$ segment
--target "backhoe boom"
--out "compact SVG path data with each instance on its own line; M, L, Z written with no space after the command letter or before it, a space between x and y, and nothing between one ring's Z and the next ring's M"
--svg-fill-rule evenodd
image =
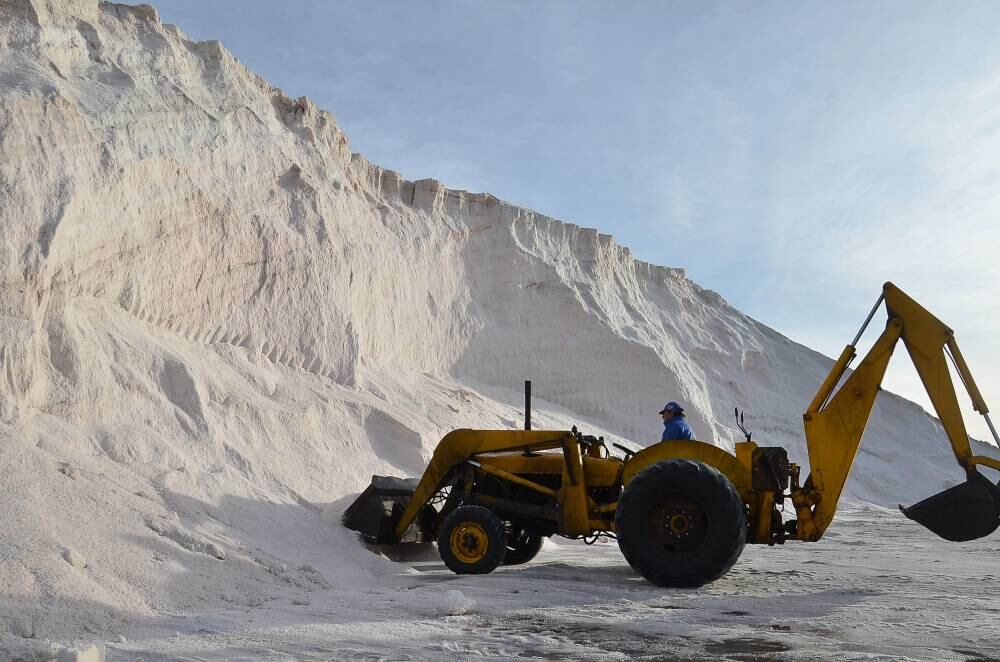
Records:
M804 540L818 540L832 520L893 351L898 341L902 339L944 428L957 461L969 474L969 481L903 511L908 516L948 539L972 539L987 535L1000 524L1000 491L976 473L977 464L1000 470L1000 460L973 454L947 362L950 355L976 410L985 416L995 437L996 433L988 416L988 410L954 338L952 330L891 283L885 283L881 296L853 342L845 348L804 414L804 422L811 472L802 487L792 490L792 499L797 511L797 538ZM889 316L885 329L863 360L838 389L833 392L856 355L855 345L883 300Z

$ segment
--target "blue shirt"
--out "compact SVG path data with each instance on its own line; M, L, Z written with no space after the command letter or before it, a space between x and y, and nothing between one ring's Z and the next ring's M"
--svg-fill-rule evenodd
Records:
M677 440L694 440L693 433L683 415L674 415L670 420L664 422L664 431L660 441Z

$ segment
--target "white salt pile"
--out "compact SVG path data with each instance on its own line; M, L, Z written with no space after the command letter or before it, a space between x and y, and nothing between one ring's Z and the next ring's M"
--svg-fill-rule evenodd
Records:
M564 429L575 424L618 441L646 444L659 439L658 410L666 398L684 401L697 436L730 448L740 436L730 423L733 405L745 406L760 443L786 446L795 460L805 462L800 416L831 361L750 319L676 270L639 262L607 235L542 216L483 194L449 190L434 180L407 181L351 152L333 117L304 98L294 101L246 69L217 42L193 42L174 26L161 24L154 10L85 0L3 0L0 4L0 449L0 634L22 647L47 639L114 640L129 629L212 604L253 608L292 590L303 605L312 591L378 586L393 564L362 549L337 523L338 514L374 473L417 475L441 435L455 427L505 428L521 425L521 381L534 379L536 426ZM882 395L848 490L850 496L888 503L914 501L960 477L937 421L909 402L887 393ZM466 613L476 605L457 592L442 602L444 613Z

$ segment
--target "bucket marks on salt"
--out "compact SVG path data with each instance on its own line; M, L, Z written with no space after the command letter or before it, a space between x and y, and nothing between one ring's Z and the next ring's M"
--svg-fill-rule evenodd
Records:
M619 621L612 619L615 604L606 604L566 610L529 610L499 614L494 619L480 618L472 627L491 630L499 640L519 640L518 656L530 659L559 660L589 659L668 660L688 661L710 659L742 660L748 662L769 662L782 659L781 654L793 649L786 644L763 636L743 636L715 641L703 641L690 636L664 632L657 621L644 620L638 621L626 617ZM596 613L586 613L591 609L596 609Z
M357 357L359 340L349 321L344 330L347 351L346 356L338 359L316 353L316 347L293 347L272 338L259 338L255 334L223 324L215 324L209 320L203 322L182 320L174 316L161 314L133 289L128 288L116 300L110 301L93 292L75 292L71 295L76 298L93 297L104 303L113 304L135 318L158 329L181 337L189 342L204 346L223 345L244 349L276 365L306 372L347 385L353 384L356 366L353 357Z

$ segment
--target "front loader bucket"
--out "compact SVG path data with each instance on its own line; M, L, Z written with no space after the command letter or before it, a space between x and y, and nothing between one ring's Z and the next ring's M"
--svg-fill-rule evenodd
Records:
M960 484L927 498L908 508L898 506L905 516L921 524L946 540L961 542L978 539L990 534L1000 526L1000 486L995 486L985 476L973 471L965 483Z
M365 543L376 545L390 545L405 542L427 542L433 539L433 530L436 519L436 510L428 505L424 507L413 526L408 531L402 540L395 539L394 530L411 498L419 481L416 477L408 479L374 475L370 485L345 511L342 519L345 527L358 532Z

